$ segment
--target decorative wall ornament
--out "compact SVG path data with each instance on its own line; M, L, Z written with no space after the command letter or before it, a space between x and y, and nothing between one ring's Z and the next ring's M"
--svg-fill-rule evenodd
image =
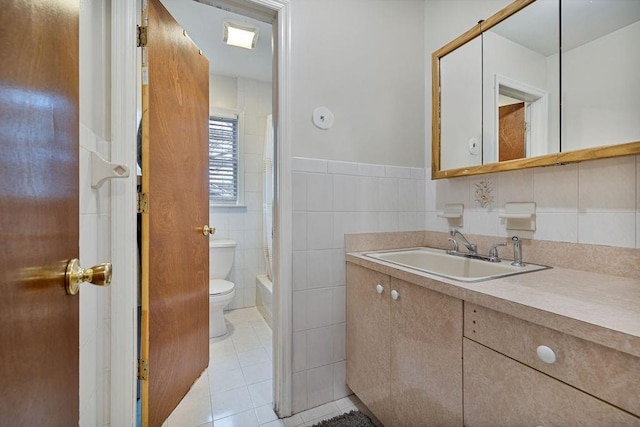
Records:
M474 200L483 208L487 207L493 203L494 197L492 193L494 188L491 179L485 178L475 184L475 196Z

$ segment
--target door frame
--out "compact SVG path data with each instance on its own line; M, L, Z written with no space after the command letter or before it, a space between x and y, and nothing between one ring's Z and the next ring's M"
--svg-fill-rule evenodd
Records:
M137 173L131 173L129 178L111 181L111 258L114 266L112 278L111 299L110 358L111 362L110 383L110 425L136 426L136 419L137 301L138 265L136 209L137 185ZM140 14L135 2L111 2L111 132L112 136L111 161L129 165L137 165L137 122L136 118L137 98L137 77L136 26Z
M240 3L257 5L274 11L277 15L277 86L277 144L275 160L276 180L274 207L274 272L273 365L273 407L280 418L292 415L292 226L291 155L291 39L291 11L290 0L240 0ZM111 252L114 269L111 291L111 306L110 357L111 361L110 402L110 420L112 425L134 426L136 422L137 290L138 275L136 241L136 177L133 173L130 178L112 183L111 204ZM112 143L111 162L136 165L136 97L131 95L137 93L136 27L139 12L134 2L111 2L111 95Z
M496 113L495 122L495 145L493 140L487 147L496 147L495 151L489 159L498 159L499 154L498 150L499 144L498 140L499 130L499 119L497 114L500 94L504 94L513 98L521 100L525 102L526 114L525 120L528 124L525 134L525 141L526 157L537 156L547 154L547 150L549 111L549 95L547 91L535 87L501 75L496 74L494 88L494 104Z

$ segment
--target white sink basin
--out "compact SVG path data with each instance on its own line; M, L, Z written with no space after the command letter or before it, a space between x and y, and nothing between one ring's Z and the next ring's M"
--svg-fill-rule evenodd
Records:
M447 254L445 250L430 248L417 248L413 249L365 253L366 256L432 274L460 281L471 282L487 280L512 275L530 272L550 268L546 266L531 264L527 264L523 267L512 266L510 261L492 262Z

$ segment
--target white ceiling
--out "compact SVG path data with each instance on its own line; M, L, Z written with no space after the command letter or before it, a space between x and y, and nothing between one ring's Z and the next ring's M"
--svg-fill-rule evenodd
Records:
M171 14L187 32L190 37L199 47L210 61L210 74L246 78L268 82L272 82L272 25L251 18L195 1L181 0L162 0L163 4ZM223 41L223 22L227 19L246 23L259 28L259 37L256 47L251 50L226 45Z
M222 8L225 3L218 0L161 0L164 5L206 55L210 62L210 74L248 78L268 82L272 82L272 25ZM562 29L563 50L567 51L632 23L640 20L640 0L562 0L563 24ZM558 52L558 0L538 0L491 29L498 34L524 46L548 56ZM259 28L259 38L255 49L251 50L225 45L223 41L223 23L225 19L248 23Z
M568 51L640 20L640 0L562 0L562 42L564 51ZM548 56L558 52L558 0L538 0L516 14L491 29L498 34L528 48Z

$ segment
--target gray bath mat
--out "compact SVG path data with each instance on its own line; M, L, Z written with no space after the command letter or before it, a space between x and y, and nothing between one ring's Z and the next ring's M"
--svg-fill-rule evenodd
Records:
M353 410L349 412L318 423L313 425L312 427L375 427L371 420L365 414L360 411Z

